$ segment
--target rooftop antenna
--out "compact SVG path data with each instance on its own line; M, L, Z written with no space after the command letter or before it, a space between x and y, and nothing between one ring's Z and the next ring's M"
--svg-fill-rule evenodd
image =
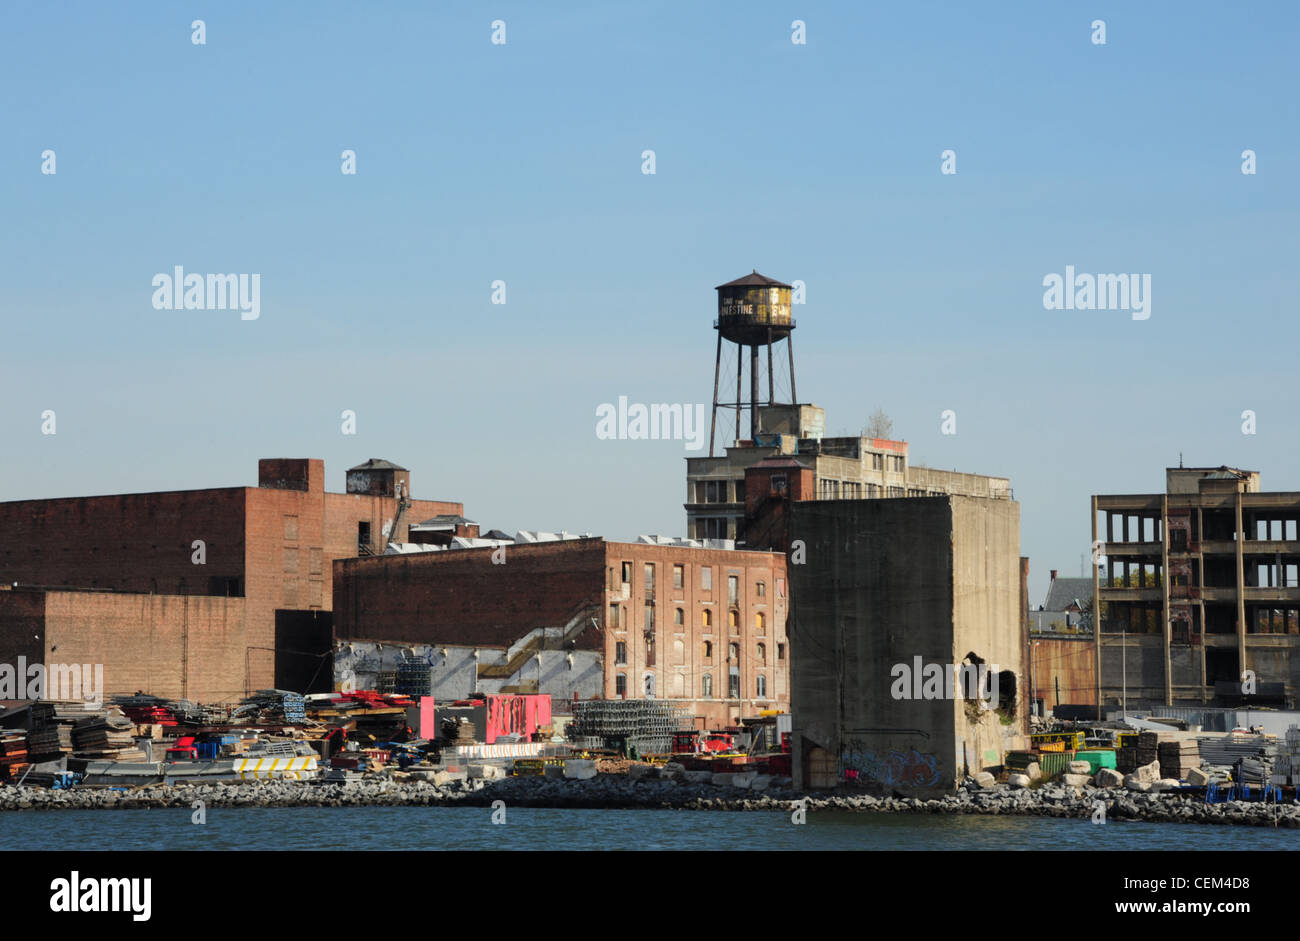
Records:
M1180 459L1179 468L1183 470L1183 454L1180 450Z

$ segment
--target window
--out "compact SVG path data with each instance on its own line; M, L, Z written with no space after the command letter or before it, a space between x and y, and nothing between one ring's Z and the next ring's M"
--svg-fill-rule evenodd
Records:
M739 645L733 642L728 645L728 656L730 661L734 663L739 662Z
M785 658L785 643L781 643L777 645L777 657L778 661L783 661Z
M761 699L766 698L767 690L766 677L761 674L756 677L756 696Z
M648 633L652 633L654 629L654 608L652 604L646 604L644 609L645 613L644 622L644 630Z
M684 584L684 569L682 564L673 564L673 587L676 589L682 589Z
M682 608L676 608L674 612L674 625L678 627L684 627L684 612Z
M745 503L745 485L743 479L735 481L735 502L741 504Z
M615 659L616 665L625 665L627 662L627 651L625 642L620 641L615 644Z
M765 644L759 643L756 648L756 656L758 663L766 665L766 649Z
M770 478L770 494L778 496L785 496L788 491L788 479L786 474L773 474Z
M619 628L619 605L615 604L611 604L609 607L609 614L607 624L608 627L615 629Z
M883 455L876 453L871 454L872 462L872 470L883 470Z
M756 612L755 617L755 628L757 633L761 635L765 633L765 614L762 612Z
M702 698L712 698L713 694L713 679L711 674L706 673L702 676L701 687L701 694Z
M740 677L738 671L730 674L728 678L728 692L729 698L740 699Z
M755 588L757 597L762 598L766 598L766 586L764 581L757 581Z
M708 630L712 630L712 611L706 608L702 610L701 624L704 629Z
M627 584L630 583L632 575L632 562L621 562L621 579L623 584Z
M703 641L703 658L707 660L712 659L713 653L713 646L711 641Z
M646 563L644 566L644 582L645 592L648 597L653 597L655 589L655 567L653 563Z
M655 666L655 644L653 634L648 634L645 636L646 646L646 666Z
M728 578L728 600L730 604L734 604L738 603L739 590L738 585L739 580L737 575L730 575Z
M360 552L368 549L371 541L371 524L367 521L358 521L358 551Z
M739 624L739 612L735 609L731 609L729 612L729 627L732 633L738 632Z
M778 597L785 597L785 578L777 578L777 593Z
M620 698L625 698L627 687L626 675L621 673L616 675L616 696Z
M711 567L706 566L701 568L701 589L707 591L711 591L712 587L712 579L711 577L712 571Z
M644 696L647 699L655 699L655 675L652 673L647 673L644 678L643 682Z

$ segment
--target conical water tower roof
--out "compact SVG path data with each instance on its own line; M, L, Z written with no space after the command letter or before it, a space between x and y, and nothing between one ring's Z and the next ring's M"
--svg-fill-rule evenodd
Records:
M792 288L792 286L760 274L755 269L751 274L716 287L715 290L729 287L746 286L766 286L788 288Z

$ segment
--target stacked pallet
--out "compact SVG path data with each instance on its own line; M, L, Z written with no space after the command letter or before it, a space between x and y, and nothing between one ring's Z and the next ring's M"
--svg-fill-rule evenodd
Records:
M16 780L28 765L28 755L26 735L22 730L0 730L0 780Z
M62 756L72 754L74 750L72 739L72 726L68 724L60 724L28 732L27 737L27 749L33 763L51 760L56 760Z
M1284 739L1278 743L1277 754L1272 769L1271 783L1279 785L1293 785L1300 781L1300 726L1291 725L1287 730Z
M1157 746L1162 778L1185 780L1188 772L1195 769L1199 771L1201 764L1198 745L1194 739L1179 740L1160 742Z
M1176 734L1172 731L1142 731L1138 737L1137 754L1138 766L1148 765L1158 760L1158 751L1160 743L1174 741L1176 740Z
M1139 748L1135 745L1120 747L1116 752L1116 770L1123 774L1127 774L1135 772L1139 766Z

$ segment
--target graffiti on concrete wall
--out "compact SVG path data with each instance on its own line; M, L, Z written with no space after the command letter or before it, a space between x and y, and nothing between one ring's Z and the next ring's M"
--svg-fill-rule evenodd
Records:
M846 748L841 756L841 775L848 782L874 781L887 787L928 787L937 785L941 779L935 755L927 753L921 753L916 750L883 752Z

